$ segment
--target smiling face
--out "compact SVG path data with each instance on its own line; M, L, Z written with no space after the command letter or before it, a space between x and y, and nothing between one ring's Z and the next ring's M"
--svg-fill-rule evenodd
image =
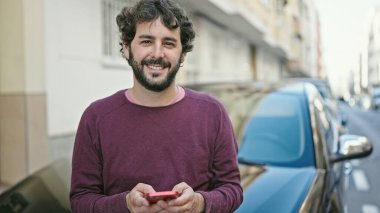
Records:
M149 90L157 92L163 91L170 86L173 82L185 55L182 52L182 48L180 36L180 29L178 28L170 30L164 26L159 18L151 22L144 22L136 25L136 34L129 47L124 45L124 52L127 59L133 70L135 79L135 84L138 84Z

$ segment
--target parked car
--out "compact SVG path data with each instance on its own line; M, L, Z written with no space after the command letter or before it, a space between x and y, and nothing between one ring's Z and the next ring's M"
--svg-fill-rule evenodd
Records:
M250 83L230 83L195 85L189 87L213 95L223 103L231 119L239 146L238 159L240 167L241 181L244 191L244 200L236 213L269 212L347 212L346 198L347 180L351 168L345 168L344 161L368 156L372 151L372 145L366 137L356 135L340 134L334 117L326 111L327 106L315 86L306 82L294 82L266 86L262 84Z
M71 211L69 201L69 186L70 188L71 163L66 159L60 159L41 169L30 175L0 194L0 212L3 213L70 213Z
M345 167L343 163L347 160L368 156L372 151L372 145L366 137L346 134L340 135L332 116L326 112L325 103L315 87L311 84L305 82L270 85L249 82L247 83L225 83L188 86L194 89L209 93L217 98L224 104L233 124L239 147L238 157L244 192L244 201L236 213L269 212L344 212L346 208L346 179L350 169ZM36 172L0 194L0 213L17 212L29 213L60 212L70 212L68 196L70 179L70 165L68 160L56 162Z
M347 115L346 115L342 112L339 109L339 104L338 100L333 94L330 84L328 80L313 78L294 78L291 80L306 82L313 84L317 89L325 103L328 113L332 113L332 116L336 117L337 122L339 122L340 126L340 130L344 132L348 130L346 128L348 120Z
M379 110L380 108L380 87L379 87L372 89L371 98L371 108L375 110Z

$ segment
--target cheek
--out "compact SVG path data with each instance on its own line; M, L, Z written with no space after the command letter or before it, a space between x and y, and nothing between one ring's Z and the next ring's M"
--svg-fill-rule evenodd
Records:
M177 62L181 63L182 62L184 58L182 57L181 53L177 52L173 52L166 54L166 55L168 59L169 60L173 63L179 63Z
M151 57L151 51L147 50L149 49L143 48L136 48L132 49L133 56L136 61L142 61L140 60L146 59Z

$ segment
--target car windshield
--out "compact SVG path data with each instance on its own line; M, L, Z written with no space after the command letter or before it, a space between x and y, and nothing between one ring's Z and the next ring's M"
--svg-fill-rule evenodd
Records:
M304 166L309 166L314 164L314 154L312 150L312 144L311 139L310 126L305 106L307 102L298 96L285 93L270 93L253 102L257 105L253 107L254 110L246 123L246 128L242 135L241 143L239 150L238 157L241 163L266 164L281 166L297 167Z
M315 85L317 88L319 92L323 98L324 100L328 100L333 99L332 93L330 88L327 85L323 84L315 84Z

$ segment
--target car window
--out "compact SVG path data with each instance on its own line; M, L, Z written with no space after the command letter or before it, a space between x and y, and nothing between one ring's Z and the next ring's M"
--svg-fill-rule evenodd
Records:
M330 112L320 99L316 98L314 101L316 106L315 115L317 122L318 127L321 133L321 136L324 141L324 143L326 143L328 151L332 153L336 152L337 148L337 143L336 138L334 133L334 129L335 127L333 123L333 119L331 114Z
M329 86L325 84L315 84L315 85L317 88L319 92L323 98L325 100L329 100L333 99L333 96L331 90Z
M270 94L256 100L254 110L247 123L243 136L238 157L243 160L249 162L286 166L306 166L313 165L313 161L314 157L312 149L311 135L307 115L306 105L300 97L284 93L270 93Z

